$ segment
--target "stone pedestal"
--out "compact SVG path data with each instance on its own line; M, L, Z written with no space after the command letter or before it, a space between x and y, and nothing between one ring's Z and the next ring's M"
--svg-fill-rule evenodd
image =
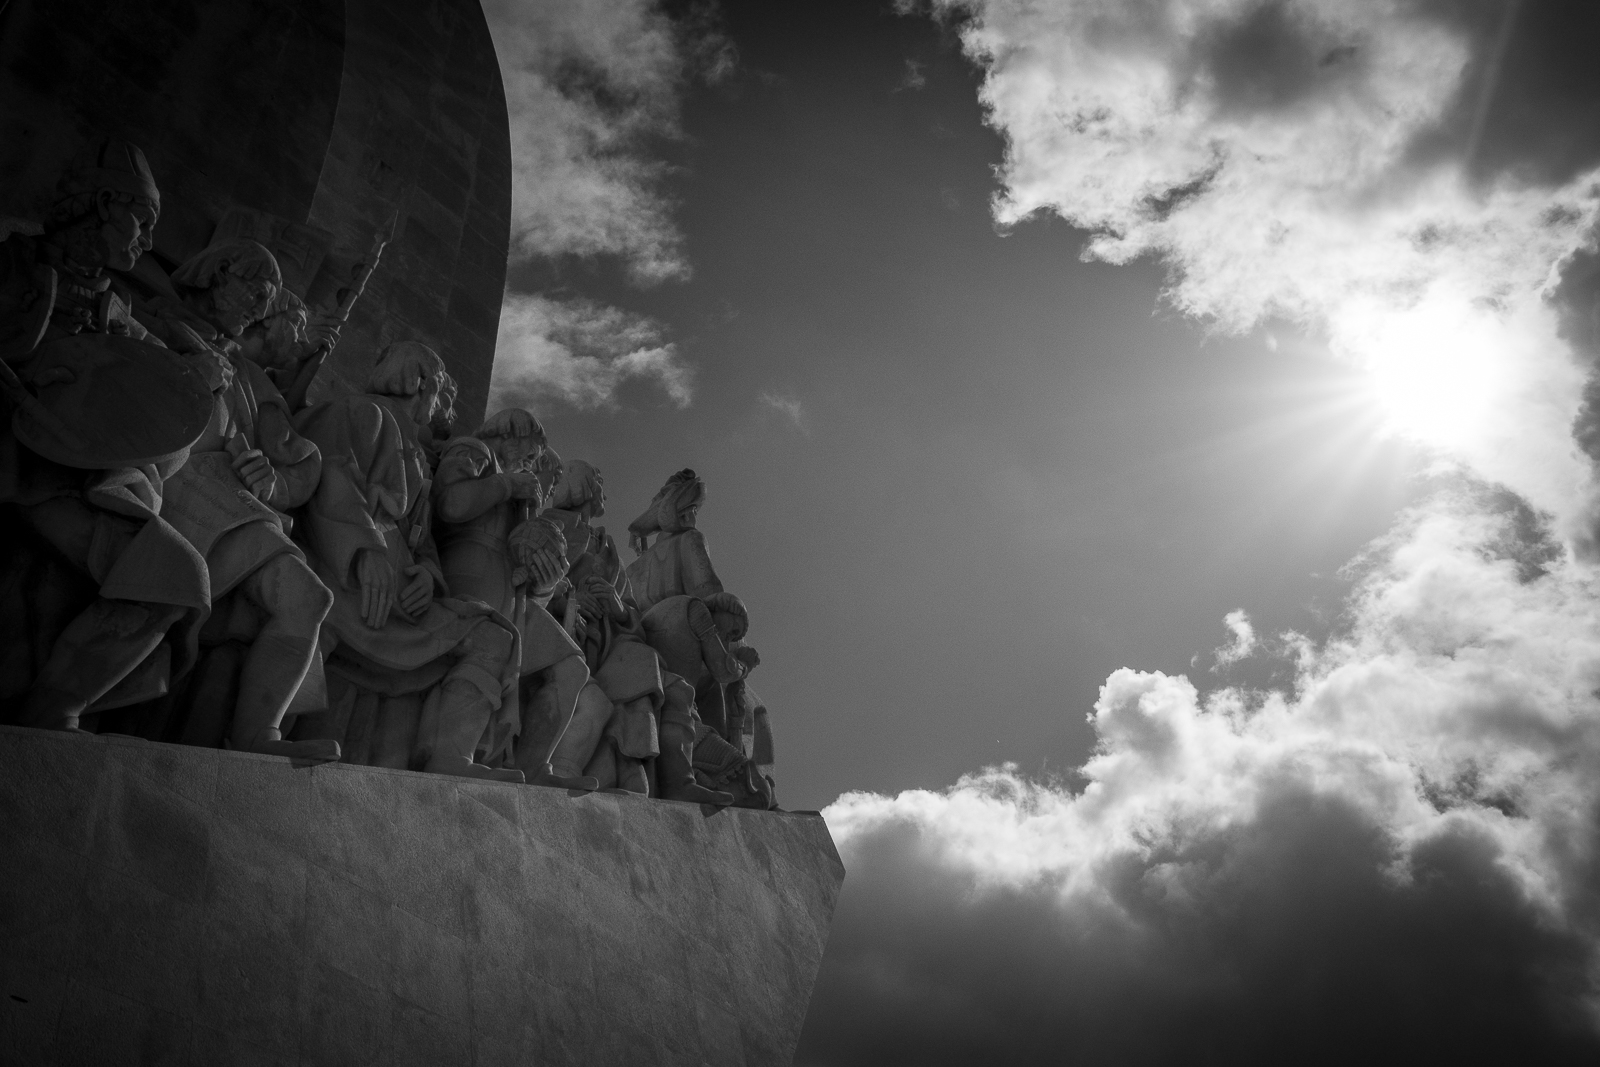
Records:
M0 727L0 1062L8 1064L213 1065L787 1064L792 1056L844 872L822 819L811 815L704 810L692 805L342 765L299 767L282 758Z

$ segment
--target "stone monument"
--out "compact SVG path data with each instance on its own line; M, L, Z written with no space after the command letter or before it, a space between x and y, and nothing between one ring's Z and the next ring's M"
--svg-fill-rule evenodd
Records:
M762 659L745 641L753 613L716 573L696 521L707 487L692 470L678 471L629 529L630 566L605 528L604 477L587 462L563 462L532 411L485 412L509 237L510 161L505 99L489 31L476 0L284 0L271 4L9 0L0 7L0 652L0 1062L23 1064L786 1064L792 1056L844 871L820 817L779 810L771 715L747 684Z

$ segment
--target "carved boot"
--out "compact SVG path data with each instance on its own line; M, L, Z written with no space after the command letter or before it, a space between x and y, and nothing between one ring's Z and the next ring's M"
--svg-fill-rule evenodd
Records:
M235 750L261 754L275 755L317 762L336 762L342 757L339 742L330 739L284 740L279 729L275 727L264 727L246 740L235 740L230 736L228 747Z
M582 687L574 713L554 747L548 766L550 771L560 783L573 781L593 784L567 786L571 788L597 789L607 784L589 768L602 746L603 735L612 714L612 704L597 684L589 683Z
M82 713L132 671L159 645L167 630L183 613L181 608L166 605L99 599L72 620L57 640L44 667L29 690L18 718L22 726L78 732Z
M508 768L493 768L474 762L472 755L493 711L492 703L472 684L447 678L435 711L425 716L419 730L419 743L426 757L422 769L427 772L501 782L521 783L526 780L522 771Z
M660 727L661 741L661 753L657 761L657 777L659 796L664 799L714 805L719 807L731 805L734 801L733 794L701 785L696 780L692 763L692 754L694 746L694 728L664 716Z
M599 787L594 778L582 774L583 759L574 759L570 748L562 754L562 770L555 769L556 748L570 726L581 700L588 699L582 695L588 686L589 673L580 657L573 656L541 672L536 687L526 691L522 710L522 728L515 747L515 765L525 773L529 784L534 784L591 791Z
M541 770L530 772L525 771L527 784L549 786L572 790L594 791L599 788L598 778L584 775L564 775L556 773L550 764L546 763Z
M340 744L332 739L284 740L279 728L285 711L304 677L315 651L315 640L268 632L258 636L247 654L241 678L240 690L229 738L229 747L237 750L321 762L338 761L341 756Z
M754 764L737 749L708 727L702 726L697 735L694 750L694 767L696 779L701 785L731 792L733 806L758 810L771 810L775 805L771 789L766 779L757 772Z

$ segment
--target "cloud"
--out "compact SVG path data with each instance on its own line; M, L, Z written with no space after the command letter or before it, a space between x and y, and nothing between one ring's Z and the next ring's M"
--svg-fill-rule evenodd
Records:
M1221 1062L1386 1062L1403 1058L1575 1063L1600 1051L1594 1024L1598 887L1593 848L1600 797L1600 621L1590 572L1565 558L1531 579L1516 557L1529 548L1510 509L1496 516L1469 486L1422 505L1364 561L1349 633L1318 648L1302 647L1294 684L1286 693L1200 692L1185 678L1123 668L1106 680L1090 718L1100 742L1077 791L1002 767L971 775L944 793L846 794L825 812L850 872L802 1047L799 1064L948 1064L979 1062L1173 1063L1197 1056Z
M928 82L924 71L924 64L916 60L907 58L905 62L905 68L902 78L896 86L894 91L910 90L915 91L924 88Z
M1264 641L1241 611L1226 618L1236 638L1217 660L1274 659L1291 680L1277 688L1200 690L1187 678L1123 668L1106 679L1090 719L1099 741L1076 786L991 767L942 792L843 795L826 813L850 872L798 1062L823 1064L1463 1061L1593 1062L1600 1048L1600 570L1595 564L1593 465L1572 430L1600 439L1600 387L1585 406L1594 317L1575 265L1590 264L1600 197L1594 136L1569 108L1528 106L1538 75L1521 34L1564 56L1551 4L1524 4L1509 30L1500 5L1321 0L943 0L935 4L983 70L982 102L1007 145L994 214L1004 227L1052 213L1087 231L1086 257L1119 264L1152 257L1169 267L1168 302L1216 330L1299 327L1360 367L1390 429L1434 450L1447 477L1345 570L1354 583L1339 630L1319 644L1292 633ZM1504 114L1567 114L1568 137L1533 119L1534 134L1508 127Z
M1230 331L1282 317L1326 335L1336 351L1373 371L1378 397L1398 431L1449 452L1492 480L1509 483L1544 509L1570 514L1588 492L1591 471L1566 432L1578 410L1583 378L1545 297L1566 259L1590 242L1600 196L1592 167L1555 185L1528 183L1509 171L1481 182L1465 160L1469 128L1450 152L1434 143L1461 111L1482 110L1473 80L1502 23L1490 18L1479 35L1432 14L1437 5L1383 0L1371 3L1164 0L1120 5L979 0L938 6L965 17L964 46L985 67L982 101L1008 143L995 215L1006 226L1040 213L1055 213L1091 233L1084 255L1118 264L1153 255L1171 268L1168 298L1178 308Z
M679 136L678 102L682 87L690 76L720 77L733 60L731 50L701 16L676 23L648 0L554 0L537 3L491 0L484 5L501 65L511 123L514 254L525 257L610 255L622 258L635 280L647 284L687 276L689 270L661 183L666 171L653 150L661 139Z
M789 421L797 429L805 430L804 414L802 402L796 397L770 391L760 393L757 399L760 404L774 411Z
M662 328L652 320L611 307L580 300L557 301L534 295L508 293L503 307L491 391L491 406L536 406L539 401L555 398L580 408L611 406L618 388L629 380L654 383L677 407L687 406L692 398L692 372L681 359L674 344L664 341Z
M727 75L737 61L733 48L720 31L712 4L694 4L672 19L652 0L486 0L485 8L501 67L509 110L512 157L512 259L605 258L620 262L633 284L644 286L688 278L691 271L663 184L669 172L659 153L663 142L680 136L679 105L683 89L694 78L713 82ZM689 373L673 345L662 342L663 328L630 313L585 301L555 301L509 290L505 297L494 375L494 399L557 397L584 407L611 404L616 385L633 378L654 379L680 407L690 401Z
M1233 634L1233 641L1228 645L1215 651L1216 666L1224 667L1238 662L1248 657L1256 650L1257 642L1255 630L1245 611L1240 609L1228 613L1224 618L1224 623Z

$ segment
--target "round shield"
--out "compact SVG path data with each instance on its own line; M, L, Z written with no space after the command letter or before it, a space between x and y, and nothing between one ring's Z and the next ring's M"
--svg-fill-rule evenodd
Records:
M190 358L153 344L118 335L84 333L41 344L24 375L38 397L16 408L12 427L20 443L48 459L76 469L99 469L138 466L172 460L197 440L212 418L213 398L208 384Z

